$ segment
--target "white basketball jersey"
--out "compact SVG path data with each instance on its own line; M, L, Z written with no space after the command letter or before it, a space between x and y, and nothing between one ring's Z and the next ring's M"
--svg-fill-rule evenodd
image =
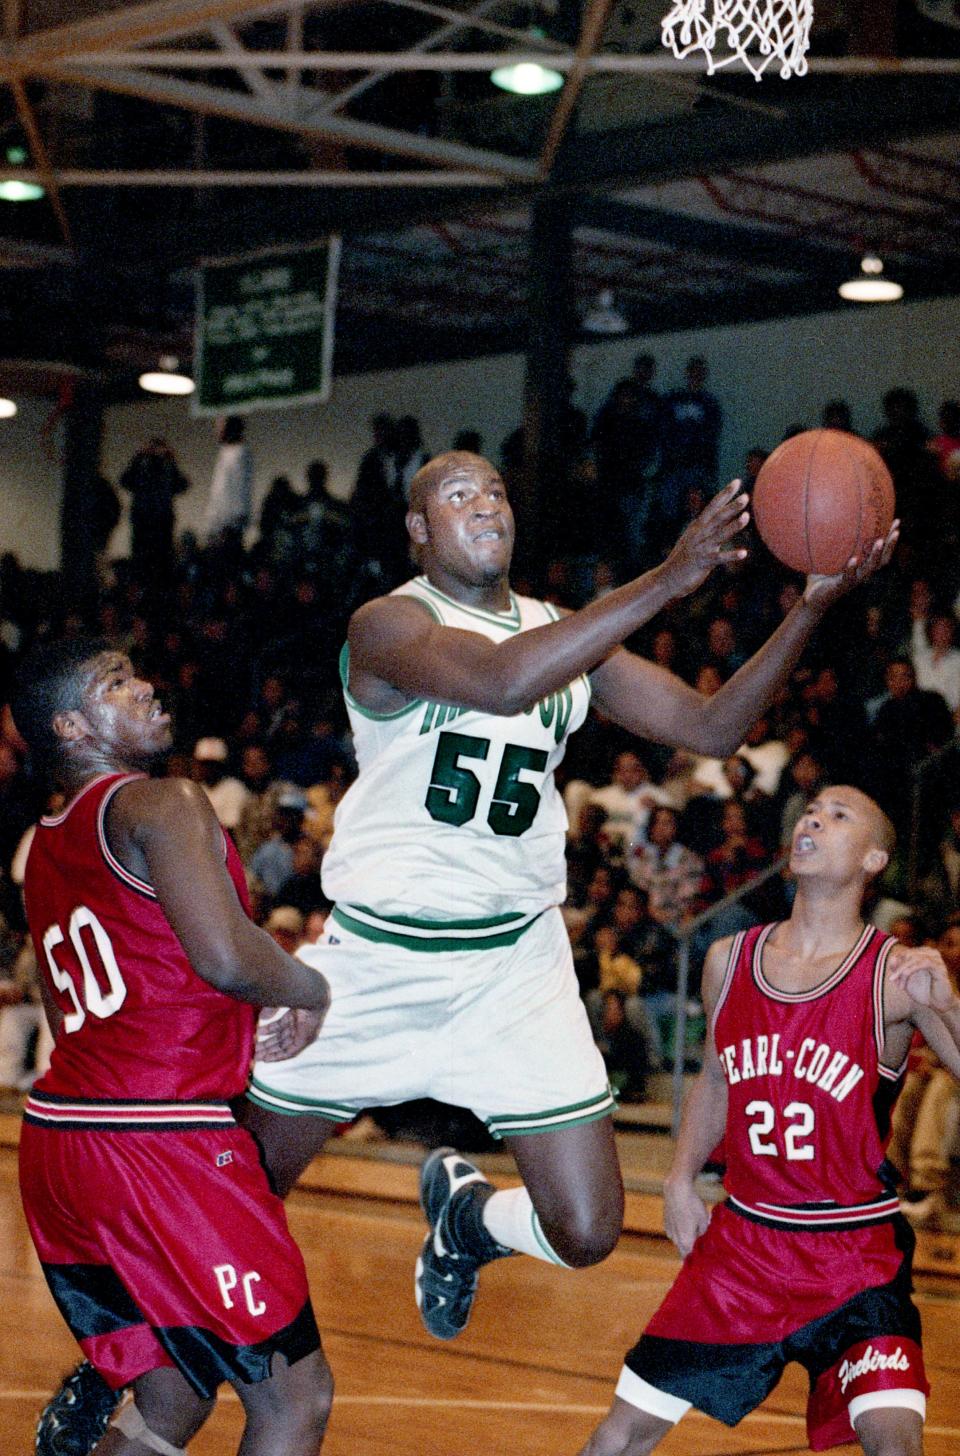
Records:
M570 734L584 722L591 690L584 676L524 712L508 717L416 699L393 713L375 713L359 705L350 693L348 648L341 654L341 672L360 774L336 809L334 837L322 864L324 891L371 937L394 940L401 928L406 941L483 942L510 937L546 908L565 898L565 810L553 778ZM415 597L444 625L480 633L495 642L556 620L559 614L550 604L511 594L510 610L498 614L458 604L420 575L393 593Z

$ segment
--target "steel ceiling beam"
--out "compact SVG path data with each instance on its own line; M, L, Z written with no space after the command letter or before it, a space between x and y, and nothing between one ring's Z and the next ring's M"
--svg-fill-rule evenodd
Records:
M792 237L781 232L731 224L616 199L587 196L578 203L576 211L578 224L633 238L649 239L674 248L699 252L727 259L740 260L747 266L794 269L804 271L849 265L852 250L842 244L825 242L812 238Z
M458 32L464 29L474 29L514 40L537 49L550 50L556 43L545 37L541 38L526 30L501 24L487 18L487 13L506 1L498 0L496 5L485 7L481 14L481 6L471 10L459 10L449 6L431 3L427 0L388 0L397 7L448 21L451 31Z
M536 164L484 149L354 119L331 116L315 122L292 115L282 100L241 94L203 83L187 82L174 77L162 77L122 68L86 68L65 62L54 70L58 78L95 89L103 89L201 114L223 116L265 128L281 130L316 139L333 139L356 146L457 168L476 168L479 172L510 178L516 181L533 181L536 176Z
M614 0L589 0L577 44L573 61L552 116L540 159L539 169L542 179L549 176L563 139L574 114L581 92L587 78L589 65L601 40Z
M267 170L263 171L218 169L198 170L183 169L127 170L65 168L57 171L57 180L61 188L121 187L126 188L294 188L303 190L365 188L383 191L431 188L499 188L506 185L502 178L468 171L355 171L322 169L301 171ZM40 170L17 167L17 178L44 184Z
M35 272L49 266L61 268L70 264L72 257L70 250L61 245L18 240L0 237L0 270L17 270Z
M209 31L224 59L224 64L239 74L252 94L274 101L279 99L279 88L263 74L263 64L255 53L247 50L227 23L221 19L211 23ZM291 65L287 77L296 77L296 70ZM255 57L258 63L253 66L248 64L251 57ZM285 105L290 106L290 95L285 98Z
M880 74L860 80L808 75L796 84L779 82L778 94L789 95L789 104L772 118L733 109L708 111L704 108L663 125L624 128L593 136L569 136L551 175L550 187L564 191L607 191L612 186L649 185L832 152L878 145L887 140L955 130L960 109L960 72L926 77L922 82L902 74ZM736 83L734 94L745 84L752 90L755 83Z
M492 23L487 20L488 16L502 4L504 0L481 0L461 17L455 12L448 12L450 17L447 24L431 32L410 48L410 53L425 54L446 43L468 26L489 29ZM319 106L308 107L305 114L312 118L333 114L358 96L375 86L382 78L383 72L373 69L365 76ZM414 4L412 0L396 0L403 8L425 10L430 13L447 8Z
M290 0L206 0L152 0L146 4L122 7L105 14L34 32L21 38L17 48L18 61L29 64L121 47L148 44L201 32L214 20L250 19L279 12L289 8Z
M58 186L57 178L51 163L44 139L38 125L23 82L19 77L13 77L10 82L18 115L41 184L46 192L64 242L69 249L73 246L71 227Z
M493 51L431 51L414 48L399 51L299 50L243 50L231 64L237 68L345 72L361 70L386 74L397 72L485 72L507 64L532 61L566 73L582 67L575 52L553 49L542 51L532 49L528 39L523 48ZM147 70L212 70L222 68L222 60L214 50L143 49L110 47L81 49L69 54L35 54L27 41L18 45L8 60L13 69L29 74L41 74L66 61L88 67L137 66ZM793 101L793 92L814 84L817 78L842 77L910 78L960 75L960 57L920 57L891 61L873 57L810 58L808 76L785 83L779 81L773 108L782 114ZM604 53L581 61L585 75L617 75L637 78L679 75L707 81L706 70L695 58L680 59L666 51L631 55ZM744 78L729 72L713 78L709 95L734 102L742 99L736 89L726 93L722 88L724 81L737 86Z
M302 8L294 6L287 14L287 26L286 49L289 54L294 56L303 51L304 36L303 15ZM285 81L286 86L291 102L298 92L301 84L301 78L300 67L289 69Z
M20 27L20 0L3 0L3 20L4 36L8 51L14 47L18 39Z

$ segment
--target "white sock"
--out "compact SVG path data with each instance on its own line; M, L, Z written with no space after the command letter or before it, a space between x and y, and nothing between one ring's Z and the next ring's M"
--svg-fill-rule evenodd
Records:
M553 1250L544 1234L526 1187L521 1187L495 1192L486 1202L483 1209L483 1222L489 1233L499 1244L561 1267L570 1267Z

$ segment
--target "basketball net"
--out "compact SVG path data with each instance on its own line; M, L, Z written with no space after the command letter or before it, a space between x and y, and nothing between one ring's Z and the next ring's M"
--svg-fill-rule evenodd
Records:
M680 59L699 49L706 55L708 75L737 61L745 65L759 81L768 65L779 63L781 77L803 76L807 70L806 56L813 16L813 0L676 0L662 22L662 41ZM727 52L715 53L717 42L726 44Z

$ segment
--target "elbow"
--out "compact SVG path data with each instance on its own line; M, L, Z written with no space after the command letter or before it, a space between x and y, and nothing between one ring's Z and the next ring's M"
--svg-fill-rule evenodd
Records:
M738 725L736 731L715 731L709 738L709 746L703 751L712 757L724 760L737 753L743 739L743 733Z
M739 723L730 725L720 716L714 699L704 698L696 711L688 715L684 724L680 746L702 755L714 758L726 759L736 752L742 741L742 729Z
M493 697L483 710L495 716L514 717L530 710L537 705L538 698L531 698L529 694L521 694L516 691L506 691Z
M511 717L516 716L534 707L538 699L515 682L497 674L490 674L476 702L472 706L478 711L488 713L494 716Z
M229 957L215 956L205 961L203 965L196 965L195 968L202 977L217 990L229 996L245 999L249 988L248 978L244 973L241 961L238 957Z
M202 957L190 957L194 968L201 977L218 990L228 995L245 999L249 990L250 982L248 971L250 952L244 945L242 932L247 928L243 925L239 940L229 935L214 946L205 947Z

